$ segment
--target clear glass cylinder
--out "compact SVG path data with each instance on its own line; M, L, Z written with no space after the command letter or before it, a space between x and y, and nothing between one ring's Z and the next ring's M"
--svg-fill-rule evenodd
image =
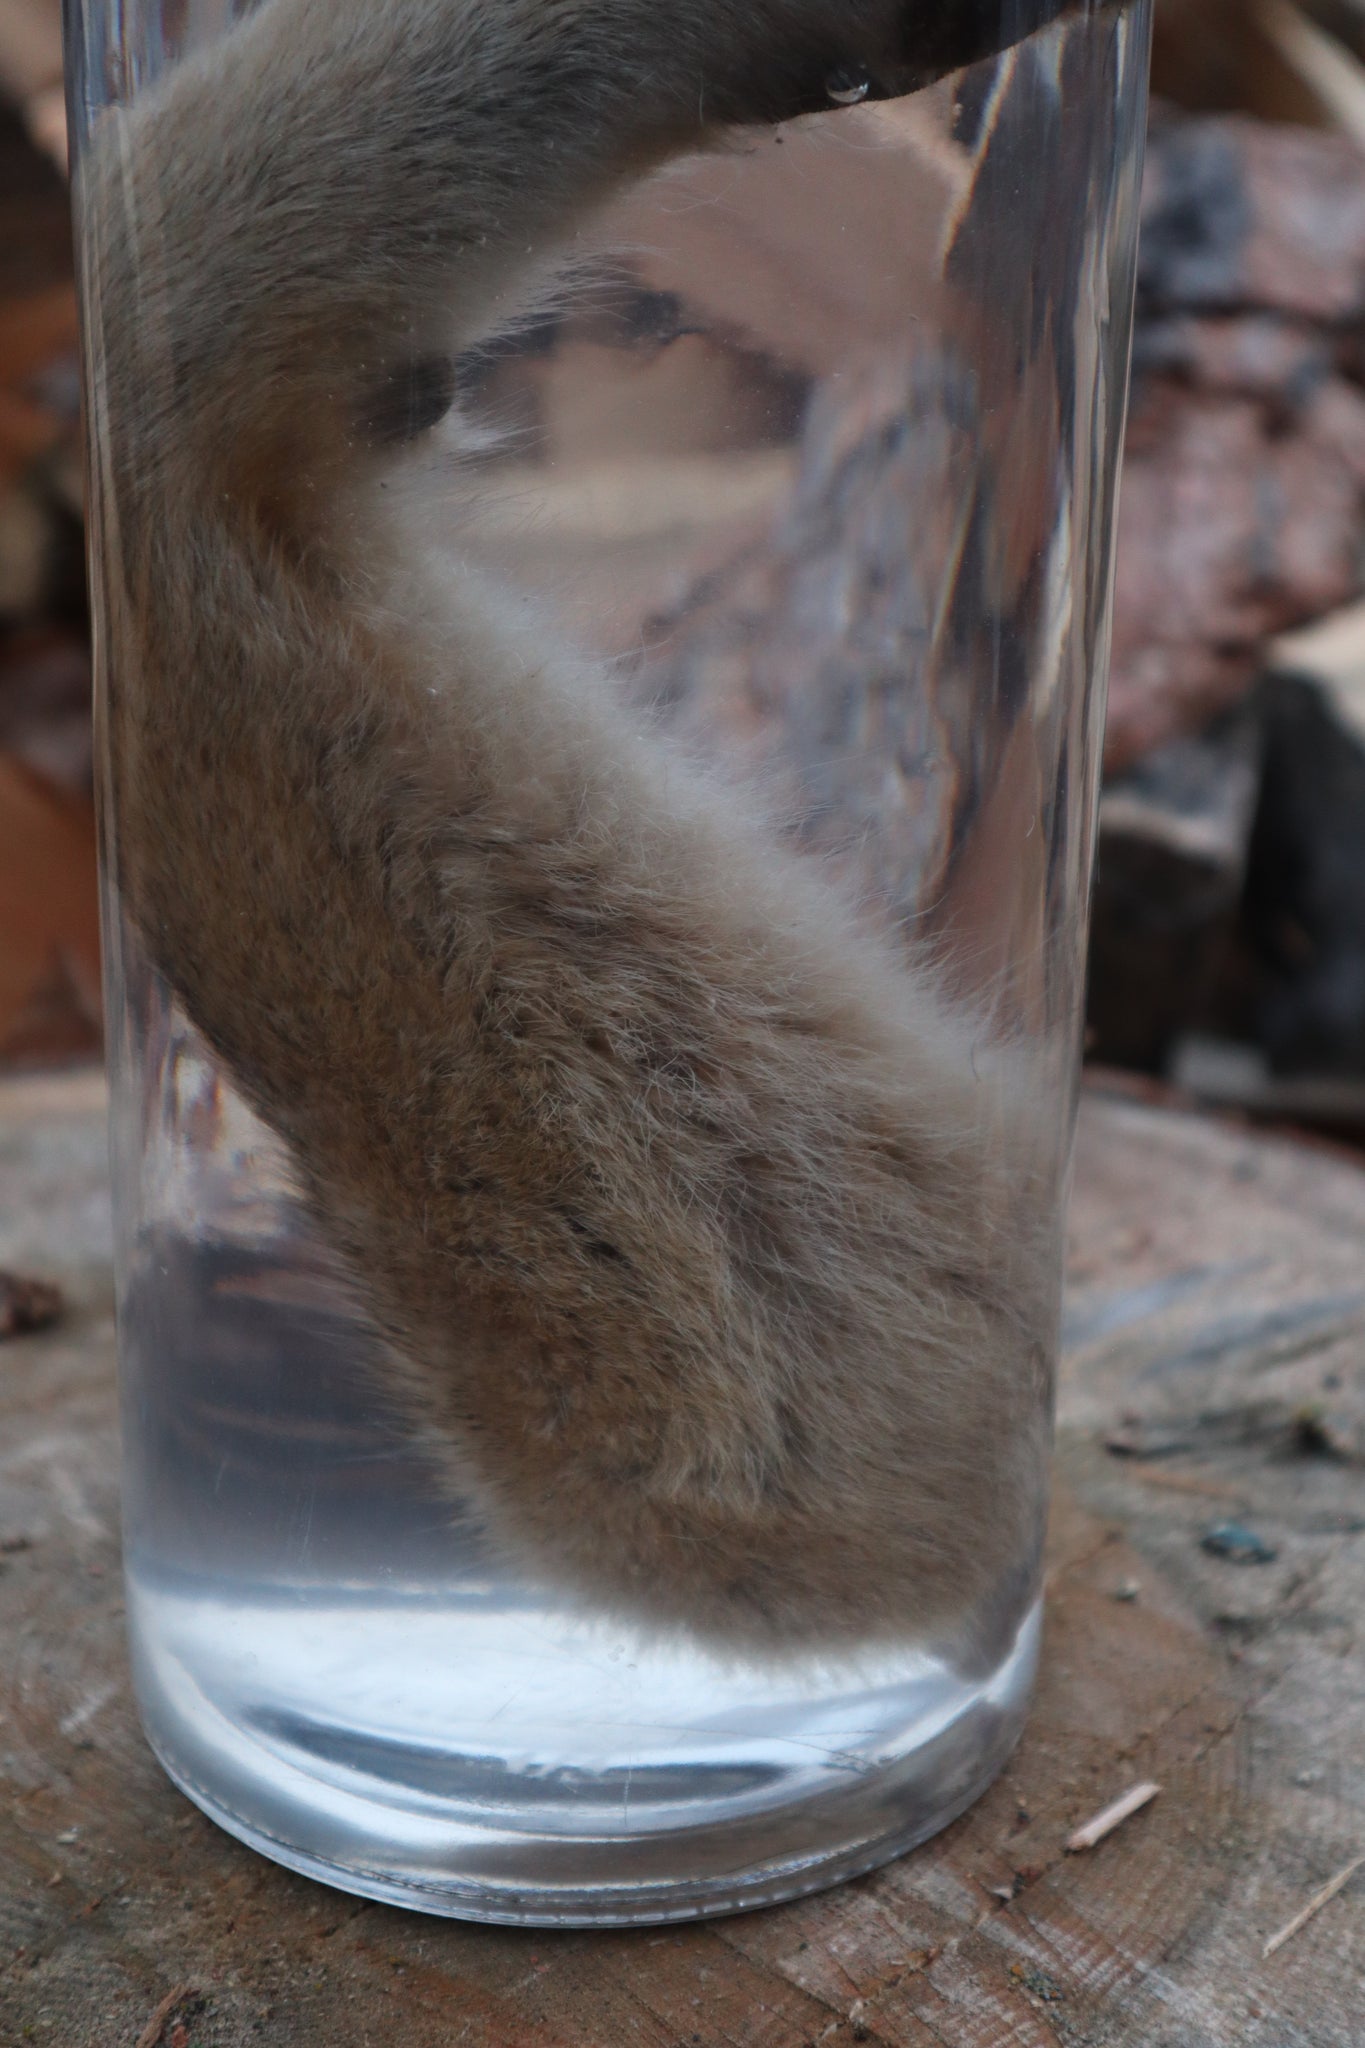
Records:
M1019 1734L1038 1650L1042 1534L1145 107L1148 4L904 9L839 5L431 0L71 0L68 29L90 448L131 1647L146 1733L174 1780L223 1826L282 1862L355 1892L453 1915L553 1924L660 1920L771 1902L869 1868L938 1830L985 1788Z

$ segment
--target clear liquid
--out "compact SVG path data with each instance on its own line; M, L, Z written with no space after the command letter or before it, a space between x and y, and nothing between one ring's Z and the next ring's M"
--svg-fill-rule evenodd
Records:
M743 1660L608 1623L501 1570L383 1399L383 1376L364 1322L342 1311L328 1258L299 1225L276 1144L222 1085L183 1025L165 1048L161 1173L149 1182L156 1209L179 1220L146 1230L123 1313L128 1611L135 1677L149 1734L172 1777L231 1831L295 1867L375 1896L463 1916L542 1923L680 1918L775 1900L867 1867L939 1829L985 1787L1017 1739L1037 1658L1038 1608L1029 1607L999 1668L967 1678L912 1644L849 1655Z
M1034 1199L1054 1235L1065 1194L1108 613L1109 542L1124 393L1148 17L1146 4L1086 18L933 93L749 136L735 152L676 164L582 225L571 274L544 314L460 362L458 416L395 466L395 512L498 590L509 613L607 669L623 700L770 818L783 847L826 867L1010 1049L1054 1138ZM998 1558L1005 1619L989 1662L941 1636L780 1655L718 1653L683 1633L634 1629L508 1569L415 1438L372 1332L300 1201L287 1151L252 1114L145 955L117 900L119 792L112 788L108 877L129 1627L143 1723L168 1772L219 1822L276 1859L356 1892L464 1917L545 1923L663 1920L772 1902L868 1868L944 1826L990 1782L1019 1734L1038 1651L1037 1574L1016 1556ZM81 90L90 104L159 73L173 55L154 0L114 15L88 0ZM92 294L85 308L97 390L103 313ZM215 0L188 18L206 40L225 13Z

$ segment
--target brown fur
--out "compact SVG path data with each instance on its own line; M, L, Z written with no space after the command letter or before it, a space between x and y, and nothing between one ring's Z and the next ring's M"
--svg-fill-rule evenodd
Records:
M271 0L254 17L99 130L80 174L119 829L117 884L142 941L251 1102L290 1145L311 1205L392 1347L393 1382L509 1551L610 1609L764 1647L912 1632L998 1650L1034 1577L1044 1480L1055 1261L1052 1189L1031 1186L1029 1122L979 1027L859 925L833 887L623 711L603 682L512 627L470 573L437 558L392 491L394 395L496 324L586 205L723 122L772 120L824 105L837 66L866 66L878 91L910 86L1059 10L1059 0L944 5L832 0Z

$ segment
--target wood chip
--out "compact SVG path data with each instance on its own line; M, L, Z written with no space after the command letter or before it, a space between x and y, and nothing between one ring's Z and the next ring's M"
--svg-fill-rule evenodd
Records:
M1262 1952L1263 1959L1268 1959L1296 1934L1345 1887L1355 1873L1365 1865L1365 1853L1356 1857L1323 1886L1292 1919L1265 1943Z
M137 2041L136 2048L158 2048L162 2041L166 2024L178 2006L194 1995L195 1986L187 1982L176 1985L157 2005Z
M1125 1468L1132 1477L1151 1487L1215 1499L1244 1500L1247 1494L1247 1486L1225 1483L1202 1473L1171 1472L1142 1463L1132 1462Z
M0 1339L36 1331L56 1321L62 1312L62 1297L57 1287L43 1281L22 1277L0 1270Z
M1162 1789L1155 1782L1146 1781L1134 1787L1101 1811L1071 1835L1066 1844L1067 1851L1072 1853L1087 1850L1095 1846L1130 1817L1153 1800Z

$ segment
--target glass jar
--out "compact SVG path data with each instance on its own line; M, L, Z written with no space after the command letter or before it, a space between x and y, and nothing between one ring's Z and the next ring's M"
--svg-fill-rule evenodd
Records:
M88 406L122 1359L128 1624L145 1729L169 1773L208 1814L269 1856L351 1891L454 1915L551 1924L661 1920L766 1903L863 1871L941 1828L990 1782L1019 1734L1039 1646L1040 1560L1144 119L1148 5L938 7L924 29L824 0L528 7L521 0L75 1L68 26Z

